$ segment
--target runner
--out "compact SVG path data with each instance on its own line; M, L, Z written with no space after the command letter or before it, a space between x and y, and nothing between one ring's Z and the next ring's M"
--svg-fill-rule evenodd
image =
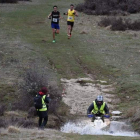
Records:
M55 43L56 42L55 39L55 35L59 34L59 29L60 29L59 25L60 13L61 12L57 11L57 6L53 6L53 10L48 16L48 18L52 20L51 23L52 30L53 32L53 41L51 42Z
M74 24L75 16L79 16L78 15L76 10L74 10L74 6L72 3L70 6L70 10L69 8L67 13L64 13L64 15L68 15L67 22L68 27L68 31L67 36L68 34L68 39L70 39L70 38L72 34L71 35L73 28Z

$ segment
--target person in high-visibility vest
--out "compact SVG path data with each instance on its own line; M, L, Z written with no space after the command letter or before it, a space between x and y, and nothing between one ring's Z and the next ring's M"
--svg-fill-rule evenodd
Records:
M38 121L39 125L39 129L44 129L47 123L48 119L48 108L47 104L48 104L50 100L49 96L51 95L47 94L49 95L46 95L48 91L46 87L42 87L38 94L40 97L41 95L42 101L42 108L37 110L37 111L39 118L39 123Z
M93 114L92 122L94 122L96 116L100 116L103 122L104 122L104 116L106 113L106 116L109 116L109 109L107 105L103 100L103 96L99 95L98 95L96 100L94 101L93 102L89 107L87 111L87 114Z
M68 38L69 40L72 34L73 26L74 26L75 16L78 16L77 12L74 8L74 6L72 3L70 6L70 10L69 8L67 13L65 13L63 14L68 16L67 19L68 31L67 32Z

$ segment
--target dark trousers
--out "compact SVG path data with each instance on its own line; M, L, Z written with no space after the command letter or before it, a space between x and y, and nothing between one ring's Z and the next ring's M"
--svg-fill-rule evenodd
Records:
M47 123L48 119L48 115L47 111L38 111L39 121L38 120L39 127L45 127Z
M48 119L48 116L47 116L43 118L41 117L39 117L39 127L45 127L47 123Z

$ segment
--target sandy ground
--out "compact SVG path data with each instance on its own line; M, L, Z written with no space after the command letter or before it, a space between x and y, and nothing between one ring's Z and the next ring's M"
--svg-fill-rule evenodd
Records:
M114 100L115 96L111 94L109 94L107 93L113 90L113 87L110 85L106 85L94 84L94 81L92 79L88 78L80 78L78 79L71 79L69 80L65 79L61 79L62 85L63 83L64 90L66 94L64 94L63 100L67 105L71 107L70 112L72 114L82 115L86 115L87 109L91 103L95 100L98 95L103 95L104 99L104 100L108 105L111 111L114 107L114 105L110 104ZM83 80L88 82L83 86L77 81L81 81ZM107 81L101 81L103 83Z

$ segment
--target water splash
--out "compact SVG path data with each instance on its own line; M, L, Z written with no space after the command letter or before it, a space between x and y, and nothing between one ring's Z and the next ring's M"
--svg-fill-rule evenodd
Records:
M73 122L69 122L64 125L61 129L62 132L69 133L77 133L82 135L86 134L89 135L87 134L94 135L104 135L121 136L128 136L133 137L140 136L139 134L134 132L130 130L130 126L125 124L124 122L120 122L114 121L111 122L110 126L105 128L105 125L103 124L102 123L100 127L95 126L91 121L84 120L86 121L79 121L75 123Z

